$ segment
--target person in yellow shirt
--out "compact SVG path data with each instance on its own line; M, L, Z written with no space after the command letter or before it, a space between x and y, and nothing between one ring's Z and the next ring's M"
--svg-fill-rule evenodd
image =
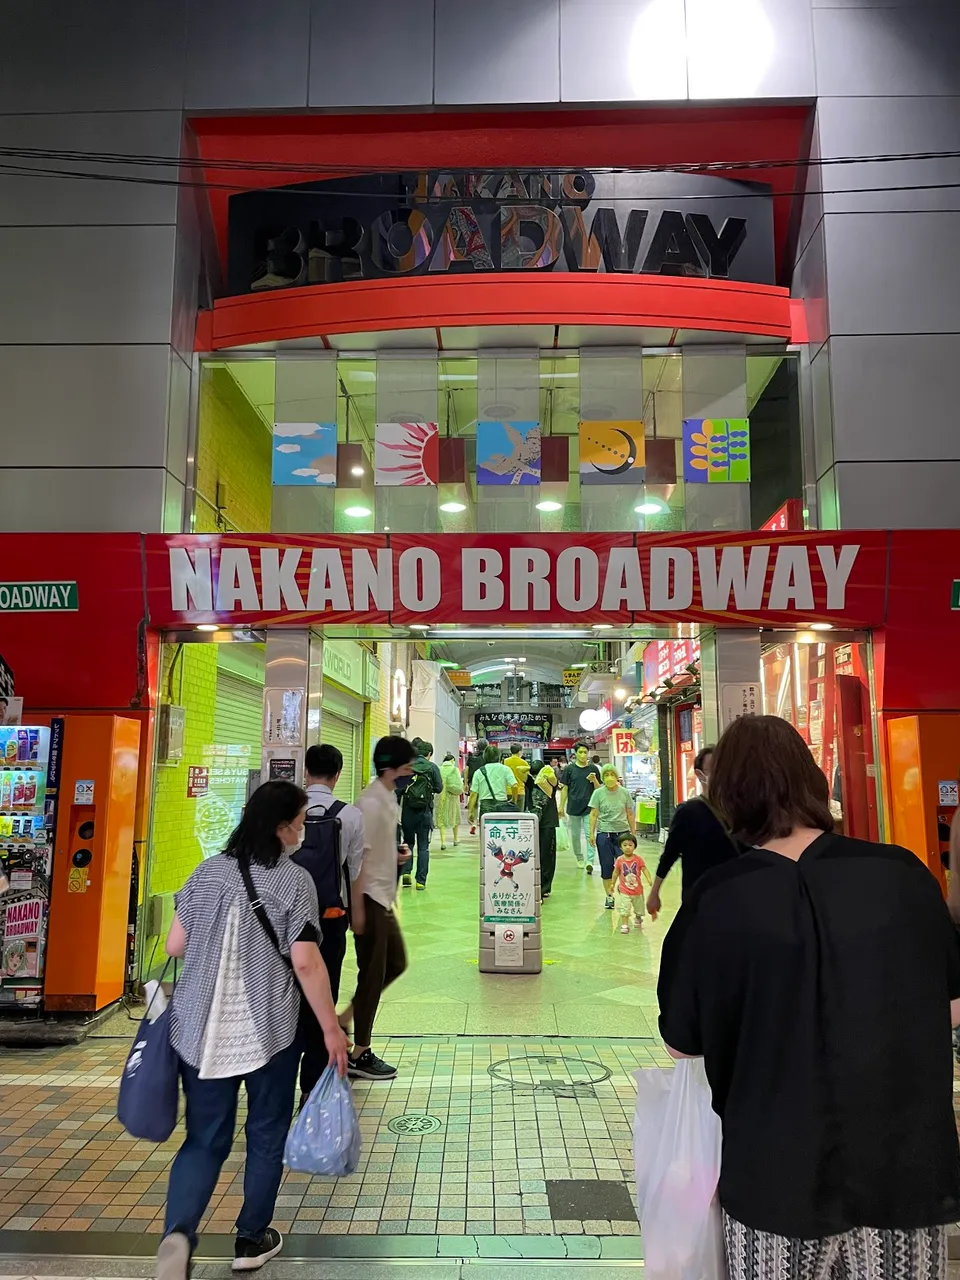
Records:
M512 771L516 779L517 784L512 796L521 812L524 808L526 781L532 765L521 755L521 744L514 742L511 746L512 753L504 762Z

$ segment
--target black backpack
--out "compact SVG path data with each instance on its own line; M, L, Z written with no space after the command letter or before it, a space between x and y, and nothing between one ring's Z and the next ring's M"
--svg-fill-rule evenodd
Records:
M341 850L341 822L338 815L345 806L344 802L335 799L325 811L319 804L308 808L305 820L303 845L291 859L309 872L316 886L320 915L331 909L349 910L349 887L342 863Z
M432 804L435 793L432 772L429 765L425 768L415 770L411 780L403 792L402 797L402 804L408 809L418 811L426 811Z

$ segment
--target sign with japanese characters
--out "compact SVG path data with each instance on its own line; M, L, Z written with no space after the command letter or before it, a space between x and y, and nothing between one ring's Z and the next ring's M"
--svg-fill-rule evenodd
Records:
M532 814L488 814L483 817L481 827L481 845L483 860L483 919L486 924L521 924L536 922L536 888L537 820Z

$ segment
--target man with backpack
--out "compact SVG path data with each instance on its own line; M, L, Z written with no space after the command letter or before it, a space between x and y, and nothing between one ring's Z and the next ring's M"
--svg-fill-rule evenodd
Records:
M416 879L416 890L425 891L429 867L429 851L431 834L434 824L434 796L442 794L444 784L439 768L432 762L433 746L430 742L420 740L416 747L418 754L413 763L413 773L401 794L401 824L404 841L411 850L411 857L401 868L403 885L408 887L412 884L413 848L417 850Z
M328 972L334 1003L338 1000L341 974L350 919L350 887L360 874L364 844L363 817L358 807L335 799L334 792L343 767L343 755L334 745L322 744L308 747L305 758L305 788L308 799L303 842L292 860L309 872L316 886L321 924L320 951ZM301 1017L301 1033L304 1049L300 1070L301 1093L305 1100L326 1068L328 1058L322 1031L307 1004L303 1002Z

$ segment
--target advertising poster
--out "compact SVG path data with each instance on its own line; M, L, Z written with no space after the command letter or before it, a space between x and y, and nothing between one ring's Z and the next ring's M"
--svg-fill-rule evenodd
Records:
M550 741L552 735L553 715L535 713L511 715L484 714L478 713L475 718L476 735L497 746L507 746L514 742L518 742L527 747L541 747Z
M48 782L57 783L64 721L54 718L49 729L45 726L0 729L0 882L6 887L0 896L0 1005L37 1006L41 1002L44 952L47 925L52 853L50 844L56 804L55 790L47 791Z
M238 821L247 798L247 786L251 763L251 747L247 744L213 744L204 747L201 753L202 764L190 767L206 779L206 788L197 794L194 822L194 835L198 842L204 859L221 852Z
M532 815L503 816L488 815L482 821L483 878L483 918L485 923L502 924L534 923L536 919L536 871L537 821Z

